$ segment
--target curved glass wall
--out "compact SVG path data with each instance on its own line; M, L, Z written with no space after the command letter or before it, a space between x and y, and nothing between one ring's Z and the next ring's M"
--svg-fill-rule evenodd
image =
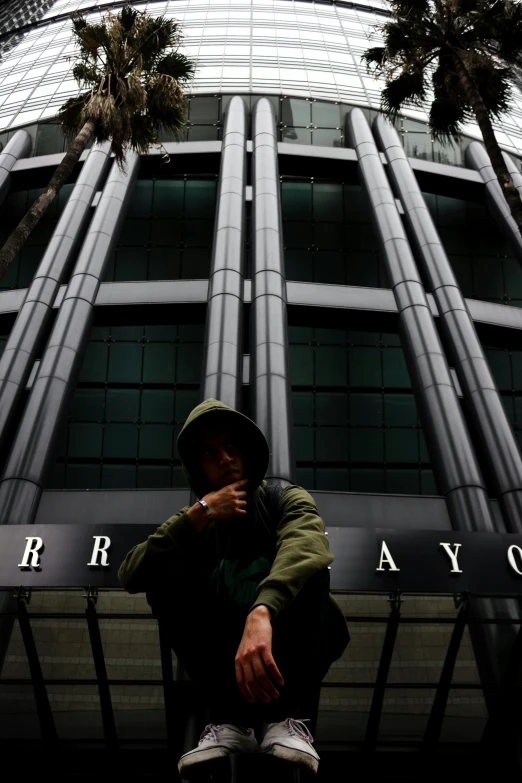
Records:
M356 105L378 110L383 81L369 75L360 57L368 47L379 43L378 27L387 14L383 4L376 0L353 7L306 2L298 0L157 0L133 4L139 9L176 18L183 27L183 51L197 62L197 74L190 92L197 93L246 93L286 95ZM77 87L71 73L74 62L74 48L68 14L87 4L71 0L55 3L40 22L24 33L0 61L0 130L52 118L66 99L76 94ZM516 91L511 108L495 127L499 143L515 153L522 149L522 96ZM404 113L408 119L427 122L426 112L409 106ZM473 138L480 138L477 126L471 123L463 131ZM90 12L89 19L97 20L108 3L99 2L100 11Z

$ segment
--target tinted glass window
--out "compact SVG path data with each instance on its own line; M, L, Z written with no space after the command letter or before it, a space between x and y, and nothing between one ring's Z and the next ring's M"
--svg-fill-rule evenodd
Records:
M106 275L107 281L148 280L204 279L209 277L216 198L216 179L184 177L170 180L138 180L135 185L127 216L123 224L119 239Z
M509 246L491 216L486 206L480 203L432 194L424 193L425 200L435 222L442 242L464 296L515 306L522 306L522 267L513 255Z
M298 482L310 489L409 494L437 494L398 335L296 326L289 326L291 374Z
M281 188L286 279L329 284L380 287L387 286L378 251L377 238L372 224L369 210L360 187L339 182L325 182L309 179L305 180L283 177Z
M157 487L185 486L176 446L176 437L189 412L199 402L199 385L204 327L200 325L94 327L92 331L66 425L62 434L59 455L52 478L51 487L73 489Z
M58 196L50 205L38 224L32 232L22 249L8 269L6 273L0 281L0 289L10 289L25 288L29 286L34 276L61 214L74 187L72 184L63 186ZM44 189L32 189L21 191L12 191L2 205L2 218L0 222L0 248L6 240L38 196L42 193Z

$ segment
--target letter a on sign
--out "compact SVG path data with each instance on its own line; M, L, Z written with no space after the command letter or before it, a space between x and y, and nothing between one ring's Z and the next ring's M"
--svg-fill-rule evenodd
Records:
M111 544L111 539L107 536L93 536L94 540L94 544L90 562L87 563L88 566L93 567L100 566L105 567L109 566L108 557L108 550ZM100 563L98 561L100 555Z
M22 569L28 569L32 568L36 569L40 569L39 554L43 547L43 542L42 538L35 536L25 538L26 542L27 542L22 560L22 562L18 564L18 567Z
M396 572L401 571L396 565L387 546L385 541L382 541L379 565L376 571L392 571ZM383 565L385 563L389 566L388 569L384 568Z

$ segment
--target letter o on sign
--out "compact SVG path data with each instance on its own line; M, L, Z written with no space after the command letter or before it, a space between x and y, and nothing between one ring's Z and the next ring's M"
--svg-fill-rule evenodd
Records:
M522 571L520 567L522 564L522 548L516 545L511 545L508 549L507 555L509 564L514 571L518 574L522 576ZM515 557L515 551L518 555L519 563L517 564Z

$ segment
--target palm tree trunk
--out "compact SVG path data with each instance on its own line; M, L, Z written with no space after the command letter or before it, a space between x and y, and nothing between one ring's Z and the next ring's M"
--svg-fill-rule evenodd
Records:
M514 184L503 158L502 152L496 139L490 118L479 91L461 58L456 54L453 59L456 72L467 100L472 109L481 132L486 149L503 194L508 204L513 217L522 235L522 203L521 196Z
M7 240L0 252L0 280L4 277L10 265L60 190L70 177L82 153L95 130L95 123L88 120L70 145L64 158L55 171L43 193L37 198Z

